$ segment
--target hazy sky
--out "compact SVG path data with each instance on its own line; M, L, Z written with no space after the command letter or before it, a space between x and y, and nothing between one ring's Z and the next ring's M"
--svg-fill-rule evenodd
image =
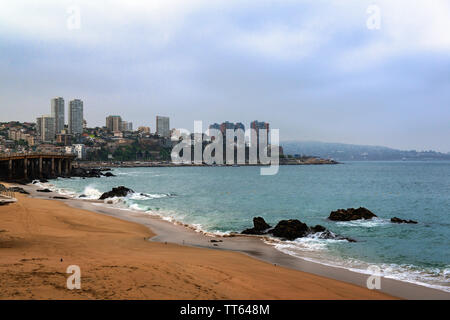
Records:
M150 125L154 131L156 114L170 116L171 126L192 129L194 120L204 120L204 125L227 120L247 123L256 119L270 122L272 128L280 128L280 140L310 140L379 145L408 149L450 151L450 0L383 0L377 1L345 0L264 1L202 0L94 1L0 0L0 121L34 121L37 116L50 113L50 98L62 95L67 102L75 97L83 100L85 116L89 126L104 125L107 114L118 114L137 125ZM366 20L376 21L376 11L367 12L369 6L375 4L381 11L380 29L368 29ZM80 13L80 29L76 25L78 8Z

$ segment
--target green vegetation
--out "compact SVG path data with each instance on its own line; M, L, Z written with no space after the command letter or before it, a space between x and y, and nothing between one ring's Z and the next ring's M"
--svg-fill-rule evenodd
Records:
M141 145L137 142L135 142L130 145L122 146L118 147L112 154L114 160L121 161L127 161L148 160L152 159L151 151L158 151L159 147L155 150L155 147L149 146ZM170 149L160 149L160 157L163 159L170 159Z
M22 139L21 139L17 141L17 145L20 146L28 146L28 142Z

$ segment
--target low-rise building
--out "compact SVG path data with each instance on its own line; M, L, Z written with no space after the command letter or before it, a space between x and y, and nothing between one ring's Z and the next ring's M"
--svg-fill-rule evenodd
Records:
M82 160L84 160L86 157L86 148L84 144L77 144L73 145L73 152L77 157L77 159Z
M138 132L150 134L150 127L146 126L142 126L138 127Z
M56 134L56 143L61 144L65 146L70 146L72 143L72 136L73 135L69 134L59 133L61 134Z

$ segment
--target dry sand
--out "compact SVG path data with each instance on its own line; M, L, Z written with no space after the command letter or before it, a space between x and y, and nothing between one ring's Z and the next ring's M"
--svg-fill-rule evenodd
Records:
M71 207L60 201L37 199L17 194L18 203L0 206L0 298L5 299L391 299L391 296L347 283L267 263L237 252L207 249L148 241L154 235L146 226L93 212ZM81 290L67 290L66 285L67 277L66 270L69 265L78 265L81 269Z

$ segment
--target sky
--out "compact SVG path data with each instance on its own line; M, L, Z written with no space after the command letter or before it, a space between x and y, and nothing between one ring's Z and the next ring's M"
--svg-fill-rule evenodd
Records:
M251 0L205 0L49 1L0 0L0 121L35 121L36 117L50 113L50 99L61 95L67 102L76 98L84 100L84 115L89 127L104 126L106 116L116 114L138 126L150 126L154 132L156 115L170 116L170 127L192 129L194 120L202 120L205 130L210 123L227 121L242 122L248 127L251 120L268 121L271 127L280 129L280 140L311 140L385 146L401 149L450 151L450 0L381 0L377 1L355 0L287 0L281 1Z

